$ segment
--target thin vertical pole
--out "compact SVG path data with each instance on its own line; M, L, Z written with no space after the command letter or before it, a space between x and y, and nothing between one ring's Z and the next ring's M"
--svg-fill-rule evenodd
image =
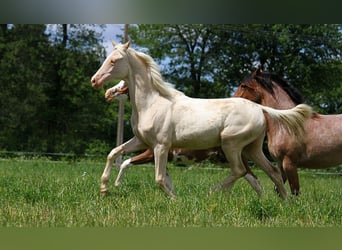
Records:
M120 97L119 102L118 118L117 131L116 146L118 146L122 144L123 143L124 125L124 109L125 99ZM127 42L128 40L128 24L125 24L124 27L124 42ZM120 155L116 160L116 164L119 165L122 163L122 155Z

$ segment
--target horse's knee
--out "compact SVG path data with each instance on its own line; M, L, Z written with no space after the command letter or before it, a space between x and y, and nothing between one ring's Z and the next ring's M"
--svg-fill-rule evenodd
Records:
M116 157L117 157L121 154L123 153L123 149L122 151L119 147L121 146L117 147L111 150L111 151L107 156L107 161L112 161L116 159Z
M114 156L114 152L110 152L107 156L107 161L109 161L113 160Z

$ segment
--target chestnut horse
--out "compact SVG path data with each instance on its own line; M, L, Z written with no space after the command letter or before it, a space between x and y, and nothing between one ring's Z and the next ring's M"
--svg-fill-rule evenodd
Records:
M177 164L188 165L188 164L197 163L204 161L209 161L216 164L222 165L227 163L227 161L222 150L219 148L206 149L198 150L194 150L175 148L169 149L168 160L174 162ZM150 148L140 154L133 157L125 160L119 167L119 172L115 181L115 186L121 185L123 176L125 172L129 167L142 164L154 162L154 155L153 150ZM126 95L125 99L129 98L129 91L128 86L123 82L125 81L120 81L119 83L112 87L106 90L105 95L106 100L110 102L111 101L122 98ZM254 182L258 179L252 172L246 160L243 157L244 164L248 173L243 177L249 182ZM256 186L258 186L258 193L261 194L262 190L260 183L256 182Z
M302 141L294 140L285 133L279 133L278 128L269 118L268 121L269 127L267 133L268 143L268 147L271 154L278 162L279 167L284 170L283 178L285 183L287 178L293 195L298 195L300 187L297 168L305 168L314 169L334 167L342 163L342 115L323 115L316 113L307 121L305 128L306 138ZM278 109L289 109L303 102L303 98L298 91L291 86L283 79L275 74L267 72L262 72L258 68L240 84L233 97L242 97L253 101L259 104Z
M100 192L104 194L109 190L107 186L113 162L123 152L132 152L153 147L155 162L155 180L158 186L170 197L175 197L174 190L171 179L166 170L168 152L171 147L194 149L203 149L221 147L227 159L230 163L231 173L222 182L215 186L214 190L221 189L229 191L238 179L244 176L247 172L242 160L242 154L253 161L266 172L277 187L283 200L288 196L281 177L280 169L273 167L263 153L262 148L267 126L267 120L277 121L280 129L290 132L295 140L301 140L304 135L304 127L306 120L313 114L310 106L303 104L287 110L278 110L257 104L243 98L207 99L191 98L178 91L170 84L166 83L163 79L158 66L152 58L148 55L130 48L130 42L123 44L114 44L114 49L91 79L92 86L98 89L111 80L124 80L129 89L132 109L131 123L134 137L125 143L112 150L107 157L107 162L101 178Z

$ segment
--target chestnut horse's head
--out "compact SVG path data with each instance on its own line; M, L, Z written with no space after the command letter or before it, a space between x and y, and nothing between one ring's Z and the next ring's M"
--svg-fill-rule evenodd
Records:
M304 102L303 98L299 91L293 87L286 81L281 77L276 74L268 72L262 72L260 68L258 68L250 75L243 80L234 94L233 97L240 97L245 98L257 103L279 109L288 108L294 107L294 106Z
M114 98L118 99L122 98L123 99L127 97L129 97L129 90L128 86L125 81L121 80L118 84L113 87L109 89L105 92L105 97L107 101L112 101Z
M243 80L234 94L233 97L241 97L252 101L260 104L262 102L263 96L263 91L261 91L260 86L260 85L257 80L258 75L262 72L260 68L258 68L249 76Z

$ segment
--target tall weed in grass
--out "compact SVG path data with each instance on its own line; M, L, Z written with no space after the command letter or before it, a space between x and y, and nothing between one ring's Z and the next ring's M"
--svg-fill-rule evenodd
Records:
M129 170L121 187L116 188L112 184L110 196L102 197L99 193L99 185L104 163L90 161L70 162L39 160L0 160L0 224L4 227L12 226L19 227L140 227L148 226L159 227L313 227L342 226L342 213L341 202L342 198L341 177L336 175L323 176L304 171L300 172L302 194L298 197L292 197L287 201L282 201L273 190L273 184L263 172L255 170L264 188L264 194L260 199L246 181L242 179L237 182L229 194L222 192L208 193L211 187L222 180L229 173L229 169L213 168L208 169L199 167L185 168L170 166L170 173L178 196L176 200L171 200L160 190L156 186L154 180L154 168L150 165L138 166ZM111 181L113 184L116 171L114 168Z

